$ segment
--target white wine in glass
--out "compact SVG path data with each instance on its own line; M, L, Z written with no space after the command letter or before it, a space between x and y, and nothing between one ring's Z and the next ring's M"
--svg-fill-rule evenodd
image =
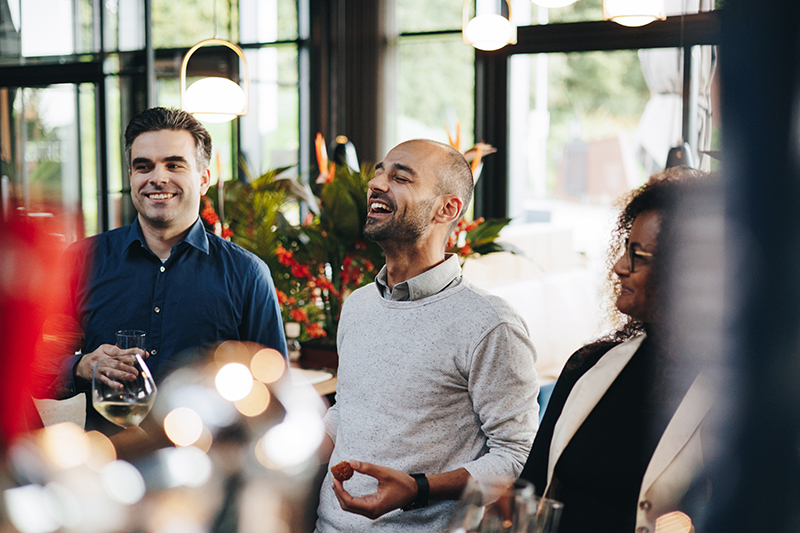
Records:
M98 364L94 365L92 383L92 402L95 410L112 423L122 427L138 426L150 411L156 398L157 388L151 373L140 353L135 353L133 366L137 373L136 379L132 381L117 381L123 388L116 388L108 385L101 380L98 374ZM138 331L120 331L117 335L117 346L123 349L137 348L144 354L144 332Z

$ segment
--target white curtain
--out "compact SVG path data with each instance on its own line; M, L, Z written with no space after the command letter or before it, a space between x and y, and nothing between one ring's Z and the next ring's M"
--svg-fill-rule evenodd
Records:
M644 111L637 128L636 137L639 153L648 172L653 173L664 168L670 148L680 145L682 140L683 51L679 48L645 49L639 51L640 62L645 80L651 93L651 98ZM696 54L693 61L699 61L699 81L697 89L697 133L696 148L698 152L710 149L712 125L710 93L716 62L716 52L713 46L700 46L698 58ZM667 16L696 13L713 9L715 0L666 0ZM708 155L699 154L694 166L706 170L710 169L710 159Z

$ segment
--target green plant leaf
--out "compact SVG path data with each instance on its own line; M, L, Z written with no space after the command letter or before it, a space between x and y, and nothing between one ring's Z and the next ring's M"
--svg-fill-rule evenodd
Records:
M495 241L489 242L471 247L474 253L482 255L499 252L506 252L518 255L525 256L524 252L513 244Z
M467 239L473 243L481 243L494 240L499 236L500 231L510 223L511 219L509 218L502 218L500 219L487 219L477 227L467 233Z

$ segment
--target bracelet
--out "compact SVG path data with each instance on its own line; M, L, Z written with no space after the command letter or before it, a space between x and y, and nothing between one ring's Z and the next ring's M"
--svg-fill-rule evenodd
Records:
M416 498L402 509L404 511L408 511L428 507L429 501L428 502L430 487L429 482L425 474L421 473L417 473L415 474L410 474L416 482L418 491Z

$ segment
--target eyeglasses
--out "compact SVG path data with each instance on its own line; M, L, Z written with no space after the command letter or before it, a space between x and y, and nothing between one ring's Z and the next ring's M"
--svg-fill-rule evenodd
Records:
M649 265L655 254L634 248L631 244L627 244L625 250L625 256L627 256L628 262L628 269L629 273L635 273L637 265L640 266Z

